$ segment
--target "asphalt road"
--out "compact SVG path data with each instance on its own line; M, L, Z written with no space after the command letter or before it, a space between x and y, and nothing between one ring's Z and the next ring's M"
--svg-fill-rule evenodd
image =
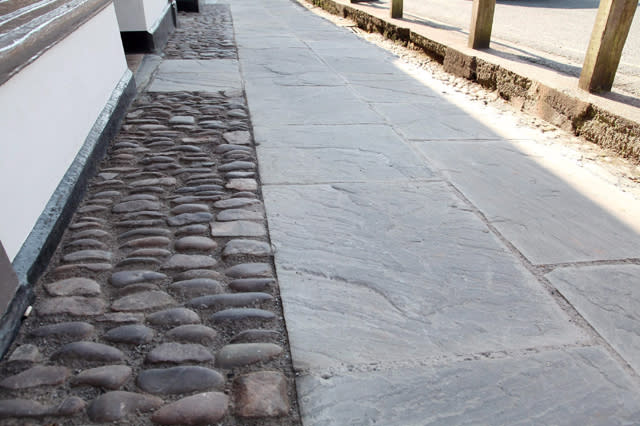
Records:
M587 48L599 4L599 0L498 0L494 17L493 42L501 43L516 47L530 60L546 64L577 76ZM472 2L468 0L404 0L405 18L418 17L432 25L466 33L471 19ZM617 88L640 96L640 11L637 11L626 43L615 84Z

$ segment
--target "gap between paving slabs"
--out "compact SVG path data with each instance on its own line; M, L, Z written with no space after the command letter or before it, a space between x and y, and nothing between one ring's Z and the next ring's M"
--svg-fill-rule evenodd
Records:
M147 92L138 96L100 168L48 268L36 287L35 311L24 323L6 359L0 363L0 418L5 424L50 423L78 424L116 422L131 424L151 424L300 425L290 355L262 202L246 101L240 89L207 91ZM172 36L167 47L168 57L193 59L205 64L237 57L228 6L206 6L200 15L181 14L181 29ZM214 37L203 38L207 25Z

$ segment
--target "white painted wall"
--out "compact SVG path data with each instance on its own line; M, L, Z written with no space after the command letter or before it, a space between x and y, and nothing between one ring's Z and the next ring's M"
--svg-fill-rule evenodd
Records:
M117 84L126 72L126 64L114 8L111 4L105 9L9 80L0 86L0 203L0 238L10 259L13 260L64 174L72 162Z
M144 31L149 32L163 15L163 12L168 4L168 0L114 0L120 31Z
M147 31L144 9L144 4L143 0L114 0L114 4L117 16L117 19L120 31Z
M158 22L163 16L163 11L167 8L168 4L168 0L144 0L145 8L145 13L146 25L148 29L153 29Z

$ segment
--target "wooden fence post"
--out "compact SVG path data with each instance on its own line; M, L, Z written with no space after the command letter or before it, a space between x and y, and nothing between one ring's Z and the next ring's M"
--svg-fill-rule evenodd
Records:
M469 32L469 41L468 46L473 49L488 48L490 43L491 34L496 0L473 0L473 6L472 19Z
M595 23L579 81L579 87L590 92L609 91L612 86L619 63L624 45L638 4L638 0L601 0Z
M390 14L391 18L397 19L401 19L403 16L403 0L391 0L391 5Z

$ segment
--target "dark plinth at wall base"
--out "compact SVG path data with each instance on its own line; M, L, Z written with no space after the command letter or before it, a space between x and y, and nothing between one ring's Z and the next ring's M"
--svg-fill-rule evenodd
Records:
M2 357L11 343L19 327L24 312L32 301L33 297L33 292L26 286L21 286L17 276L6 254L1 242L0 243L0 357Z
M167 42L169 36L176 27L177 19L173 4L169 3L165 9L163 16L161 17L156 26L149 31L128 31L120 33L125 52L130 53L157 53L161 52Z
M179 11L192 12L199 12L200 10L199 0L177 0L177 4L178 8Z
M20 284L0 325L0 356L3 356L17 333L24 310L33 300L33 285L44 272L79 204L84 197L89 179L94 176L98 166L105 154L109 144L116 136L128 108L137 93L132 72L127 70L114 90L109 100L94 124L82 147L53 194L28 237L13 261L12 265Z

